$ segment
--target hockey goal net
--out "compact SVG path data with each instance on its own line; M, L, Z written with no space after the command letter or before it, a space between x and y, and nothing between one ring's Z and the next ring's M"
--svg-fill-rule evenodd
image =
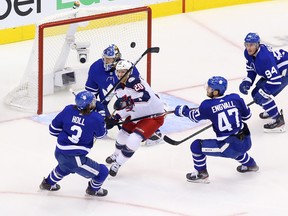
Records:
M41 114L45 111L43 103L46 95L52 96L69 89L84 89L90 65L95 61L102 57L102 51L111 44L115 44L119 47L122 57L131 61L137 60L142 53L149 47L151 47L151 9L147 7L132 8L126 7L121 9L117 8L109 7L109 11L107 8L99 8L91 9L84 8L72 9L71 11L46 18L37 24L37 28L32 51L27 67L21 80L18 86L11 91L5 98L5 102L12 107L25 111ZM150 83L151 75L151 56L149 53L137 66L142 76ZM134 47L130 46L133 41L137 45Z

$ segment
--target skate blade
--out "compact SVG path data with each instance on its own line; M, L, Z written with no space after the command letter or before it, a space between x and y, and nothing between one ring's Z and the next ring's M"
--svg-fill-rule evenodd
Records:
M149 147L164 143L164 141L161 137L161 139L153 140L149 140L149 139L142 143L142 146L145 147Z
M285 125L272 129L268 129L264 128L264 132L267 133L282 133L286 132Z
M203 179L191 180L187 179L188 182L196 183L209 184L210 182L209 178L205 178L207 179Z

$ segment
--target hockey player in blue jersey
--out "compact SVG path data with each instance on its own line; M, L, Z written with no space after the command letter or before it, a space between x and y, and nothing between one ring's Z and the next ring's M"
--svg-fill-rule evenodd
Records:
M107 93L113 88L118 81L118 78L115 73L115 67L116 63L120 60L122 55L119 49L115 44L111 44L104 50L102 54L102 58L99 59L92 64L89 69L88 76L85 86L86 90L91 92L102 102L105 112L105 116L108 117L111 115L108 108L108 104L111 99L114 95L113 91L109 96L106 97ZM134 66L133 72L136 76L140 76L138 69Z
M174 114L181 117L186 116L192 121L197 123L201 120L210 120L212 123L213 129L216 135L216 139L197 139L193 141L190 147L194 164L195 172L187 173L186 177L189 182L209 183L208 174L206 164L206 156L215 156L236 159L241 165L237 166L237 171L242 173L254 171L258 171L259 168L253 158L249 156L247 152L251 147L251 136L247 125L244 121L251 117L251 112L244 102L244 100L237 94L230 94L224 95L227 88L227 80L220 76L213 76L208 80L206 89L209 99L204 100L197 109L191 109L186 105L178 105L175 110Z
M271 118L271 122L264 124L264 132L285 132L285 123L282 111L279 111L273 97L277 96L285 87L288 83L288 75L287 71L288 67L288 54L284 49L276 50L272 49L270 46L260 43L260 36L256 33L248 33L244 40L245 49L244 54L246 61L247 78L246 76L243 80L239 87L240 92L244 94L248 94L248 91L255 81L257 74L261 77L256 84L254 89L252 90L251 94L255 103L261 106L265 110L258 116L262 119Z
M76 173L86 178L90 178L86 192L88 195L99 196L106 196L108 192L107 190L101 187L108 175L108 169L104 164L100 164L86 156L93 146L94 140L96 138L101 138L105 136L107 132L103 116L94 111L96 104L96 98L90 91L82 91L76 95L75 99L76 105L68 105L53 119L49 127L50 134L57 137L57 141L55 153L55 157L58 162L58 164L50 173L47 178L44 178L40 186L42 190L56 191L60 189L60 187L57 183L66 176L72 173Z
M121 60L122 55L119 49L115 44L111 44L105 49L102 54L102 58L95 61L91 66L88 73L88 77L85 86L85 90L92 92L95 96L99 98L100 102L102 102L103 108L101 108L105 110L105 114L102 116L110 117L111 115L108 108L108 104L111 99L114 95L114 91L108 96L106 97L107 93L112 89L119 80L115 72L115 67L118 61ZM156 135L152 136L151 138L146 141L146 145L153 145L158 143L163 140L160 138L162 135L159 129ZM132 74L138 77L141 75L138 70L134 65ZM99 103L96 104L99 105Z

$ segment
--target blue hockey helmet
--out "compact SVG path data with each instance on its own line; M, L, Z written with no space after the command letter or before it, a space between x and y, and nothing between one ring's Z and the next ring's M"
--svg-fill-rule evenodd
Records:
M87 108L93 101L94 100L96 100L94 94L88 91L82 91L78 93L75 98L75 102L78 108L78 109L82 110Z
M247 43L260 43L260 38L258 34L256 33L251 33L251 32L247 34L244 40L246 44Z
M207 83L207 85L213 89L213 90L217 90L219 91L219 95L223 95L225 92L227 88L228 83L226 79L224 77L218 76L214 76L210 78L209 79Z
M118 47L114 44L110 44L106 49L105 48L102 54L102 59L104 63L104 65L105 71L109 71L115 64L116 62L120 60L122 56L120 51ZM110 61L109 61L105 58L112 59L114 60Z

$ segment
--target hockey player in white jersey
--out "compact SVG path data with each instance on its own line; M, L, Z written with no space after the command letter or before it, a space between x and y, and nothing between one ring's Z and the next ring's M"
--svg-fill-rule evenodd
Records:
M94 62L89 69L88 76L85 86L85 89L95 94L96 98L98 97L101 102L97 104L97 110L100 110L99 112L108 118L110 116L110 112L108 109L108 104L115 93L111 93L108 97L107 93L115 86L118 81L118 78L115 73L115 67L118 61L120 61L122 57L120 50L117 45L111 43L107 48L103 50L102 57ZM157 144L162 141L162 135L159 129L156 133L158 135L154 135L147 139L145 143L146 146L151 146ZM137 67L134 67L132 72L135 77L139 77L140 75L139 71L138 71ZM101 105L102 102L103 110L105 111L101 111Z
M132 63L126 60L120 60L116 66L116 73L121 82L114 91L118 99L116 101L114 105L115 113L111 118L106 118L107 128L112 128L119 120L126 121L123 125L117 136L115 147L115 152L105 160L108 164L112 164L109 173L112 176L116 176L119 169L128 159L132 157L135 152L139 147L142 141L147 139L153 135L159 127L163 125L164 121L164 115L151 118L145 118L135 122L129 120L157 113L165 113L164 104L160 98L153 91L146 81L138 76L134 76L132 72L133 68Z

